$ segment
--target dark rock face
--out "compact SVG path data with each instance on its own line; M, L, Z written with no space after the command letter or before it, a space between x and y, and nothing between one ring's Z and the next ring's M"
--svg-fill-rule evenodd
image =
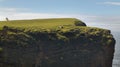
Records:
M1 46L0 54L0 67L112 67L112 63L114 52L115 39L114 39L109 30L96 29L92 28L80 28L70 29L66 31L63 32L64 29L52 31L48 32L49 31L45 31L39 32L41 31L34 32L21 30L9 28L6 29L2 28L4 29L0 31L0 48ZM83 30L86 29L86 31Z

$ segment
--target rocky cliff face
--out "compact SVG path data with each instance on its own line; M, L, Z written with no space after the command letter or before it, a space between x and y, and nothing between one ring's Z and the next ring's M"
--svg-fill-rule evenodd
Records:
M97 28L90 27L84 26L79 26L69 27L63 26L62 28L50 29L42 29L35 31L37 30L30 30L14 28L5 26L1 31L0 29L0 67L112 67L112 62L114 54L114 50L115 40L112 35L110 31L108 30Z

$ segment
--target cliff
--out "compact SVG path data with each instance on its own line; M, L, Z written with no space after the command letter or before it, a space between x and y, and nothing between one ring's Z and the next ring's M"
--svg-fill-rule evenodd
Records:
M110 31L110 30L103 29L99 28L91 27L87 27L85 23L77 20L70 24L65 24L59 25L59 24L54 27L46 28L41 26L37 27L30 27L28 26L27 28L23 26L24 27L15 26L11 26L10 23L5 23L6 25L1 26L0 35L0 67L112 67L112 62L114 54L115 39L113 37ZM11 23L13 22L14 23L13 21L11 21ZM19 23L15 22L17 24Z

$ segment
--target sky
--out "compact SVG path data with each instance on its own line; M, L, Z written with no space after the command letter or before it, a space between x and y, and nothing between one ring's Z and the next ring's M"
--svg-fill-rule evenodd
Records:
M5 17L7 17L11 20L29 19L50 18L77 18L85 22L87 25L94 26L94 25L98 27L107 28L116 31L120 28L120 23L119 25L120 17L120 0L0 0L0 19L1 21L5 20Z

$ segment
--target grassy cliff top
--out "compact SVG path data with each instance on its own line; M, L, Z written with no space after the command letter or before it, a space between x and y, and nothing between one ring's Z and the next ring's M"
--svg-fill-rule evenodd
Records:
M18 20L4 21L0 21L0 28L4 26L15 27L28 28L36 27L37 28L52 28L60 26L64 26L62 25L67 26L74 26L74 23L78 21L81 23L83 23L83 22L77 19L73 18L54 18L52 19L38 19L24 20Z
M99 28L91 27L87 27L85 23L80 20L79 20L75 18L53 18L51 19L38 19L24 20L16 20L4 21L0 21L0 27L1 31L5 26L7 27L16 29L21 30L35 32L36 31L40 32L41 31L48 31L49 32L51 30L55 30L53 31L58 30L63 30L65 33L66 31L69 32L69 30L79 28L81 31L86 32L90 32L88 30L94 29L94 31L92 32L99 31L110 31L108 30Z
M82 31L86 32L84 31L89 32L87 30L91 29L91 28L95 30L95 29L98 30L108 31L109 30L99 28L91 27L87 27L85 23L80 20L79 20L75 18L53 18L49 19L38 19L24 20L16 20L4 21L0 21L0 29L1 31L4 27L5 26L16 29L23 29L29 31L27 30L36 31L41 31L48 30L46 31L53 30L60 30L58 29L68 30L77 28L81 28L82 30Z
M54 41L56 42L59 41L69 42L67 41L74 42L81 41L81 43L100 43L98 44L105 43L102 45L107 44L108 44L114 41L110 40L114 38L113 37L110 32L110 30L103 29L99 28L91 27L87 27L85 23L77 19L71 18L59 18L57 19L42 19L26 20L22 20L6 21L1 21L0 24L1 31L0 29L1 35L5 35L3 36L1 36L1 42L5 43L6 41L6 43L9 42L8 43L13 41L21 39L21 37L24 41L24 38L28 38L28 43L29 41L29 39L45 41L45 42L51 41L49 42ZM14 42L16 43L19 41ZM12 40L12 41L8 41L10 40ZM17 37L19 38L16 38ZM26 43L26 40L25 41Z

